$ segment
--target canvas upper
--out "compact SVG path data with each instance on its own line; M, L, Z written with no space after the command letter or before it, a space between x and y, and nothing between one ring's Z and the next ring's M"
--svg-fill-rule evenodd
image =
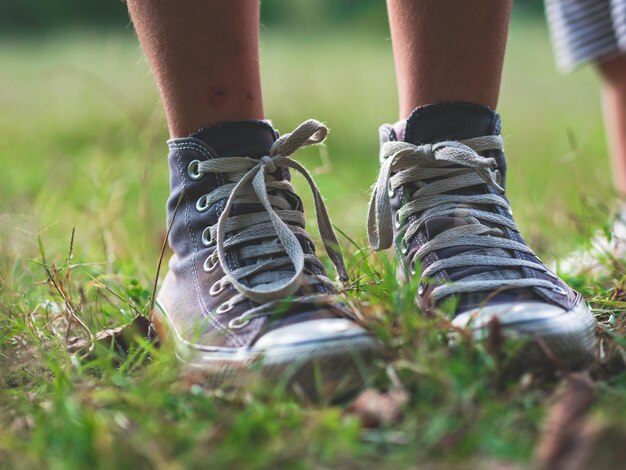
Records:
M432 312L448 299L455 298L454 315L488 305L530 302L551 305L568 312L581 302L581 296L570 288L551 271L526 244L517 227L504 192L506 187L506 163L502 147L500 116L488 107L463 103L442 103L416 108L406 121L381 127L381 176L372 199L369 228L370 238L375 248L384 248L394 242L404 276L422 275L416 301L425 312ZM450 294L438 296L442 291ZM384 217L392 218L390 224Z
M169 140L170 187L172 191L167 204L170 246L172 250L168 271L158 295L158 303L179 335L186 341L200 346L224 348L251 348L269 331L318 320L341 320L328 325L322 322L308 323L311 338L334 334L332 329L348 330L359 335L366 332L350 319L354 312L335 295L336 289L316 255L314 243L306 232L302 203L290 183L290 169L297 166L287 157L301 146L317 142L325 137L326 128L316 121L309 121L281 140L270 124L263 120L226 123L203 129L188 137ZM330 221L325 216L319 225L326 229L324 241L341 277L347 276L334 234L329 235ZM266 192L266 208L256 191ZM303 271L297 276L296 271L299 261ZM326 331L313 331L311 324ZM324 207L316 207L317 211L326 213ZM231 198L234 190L239 194ZM319 203L322 197L313 198Z

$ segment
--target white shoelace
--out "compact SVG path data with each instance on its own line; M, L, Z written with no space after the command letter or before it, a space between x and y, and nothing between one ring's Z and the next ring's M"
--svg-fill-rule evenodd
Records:
M381 149L381 170L370 201L367 226L370 243L375 250L388 249L393 243L392 223L400 230L397 239L401 251L406 255L412 239L430 218L437 217L463 217L471 223L444 230L417 250L413 260L420 260L436 250L458 246L471 246L481 250L480 254L465 252L436 261L422 271L422 278L430 277L444 269L472 266L489 266L512 269L526 267L541 270L551 277L556 277L541 264L509 256L501 256L502 250L515 250L531 254L532 250L524 244L504 237L504 227L517 231L514 220L482 208L499 206L510 212L510 206L498 181L499 175L495 159L480 156L479 152L503 149L501 136L485 136L461 141L451 141L419 146L404 142L393 141L384 143ZM435 287L432 293L434 301L453 294L514 288L542 287L556 290L561 288L549 281L535 278L503 279L492 272L484 273L469 280L460 280ZM398 188L408 184L416 187L409 201L396 212L396 221L392 220L390 198ZM485 183L496 189L497 194L480 194L472 195L454 194L455 191Z
M304 273L306 262L321 265L313 254L305 254L296 234L312 242L303 228L305 223L303 212L293 209L285 194L294 190L289 181L279 180L272 175L278 168L287 168L298 171L304 176L312 192L319 231L327 254L333 263L342 282L347 281L348 275L328 213L320 193L311 176L304 167L289 157L299 148L322 142L329 131L322 123L315 120L308 120L298 126L293 132L281 136L272 146L269 155L256 159L243 156L218 158L202 161L197 164L197 174L212 173L226 174L230 182L219 187L202 197L202 207L209 207L219 200L227 199L217 224L208 227L211 239L216 242L216 253L225 275L216 283L219 292L230 284L239 292L217 313L224 313L237 303L249 299L260 304L283 300L295 293L301 285L334 285L326 276ZM233 216L231 212L233 204L260 203L265 211ZM257 307L236 319L232 326L241 327L257 316L268 315L267 309ZM254 260L250 264L232 269L226 255L227 250L237 250L240 260ZM234 234L226 239L227 232Z

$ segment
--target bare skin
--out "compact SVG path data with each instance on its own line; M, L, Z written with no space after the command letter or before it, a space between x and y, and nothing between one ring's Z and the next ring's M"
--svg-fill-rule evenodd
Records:
M137 34L147 56L160 91L172 137L186 136L199 128L219 122L264 118L260 77L258 45L259 17L259 2L251 0L187 0L183 3L164 0L128 0L129 9ZM405 119L416 106L445 101L461 101L482 104L495 108L497 104L512 0L475 0L469 9L465 0L387 0L394 49L400 105L400 116Z
M387 0L395 62L400 106L400 118L406 118L417 106L446 101L459 101L486 105L495 109L498 100L505 48L511 11L511 0L474 0L470 2L463 0Z
M259 2L251 0L185 0L181 2L169 0L128 0L129 11L141 44L146 54L156 80L165 109L171 137L186 136L202 127L225 121L260 119L264 118L259 65Z
M613 175L615 186L622 198L626 198L626 56L622 55L599 63L598 68L603 79L602 88L603 108L606 131L613 169Z

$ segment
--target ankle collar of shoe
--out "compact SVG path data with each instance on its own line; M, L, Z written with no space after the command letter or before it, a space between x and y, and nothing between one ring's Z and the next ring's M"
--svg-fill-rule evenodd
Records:
M278 137L278 133L273 128L270 121L264 120L249 120L245 121L229 121L216 124L200 129L184 138L176 138L168 140L169 144L175 143L181 140L198 139L208 146L212 152L219 157L229 157L240 156L257 157L268 155L271 148Z
M459 140L490 135L499 135L501 130L500 116L492 109L483 105L459 102L443 102L416 107L406 120L401 120L394 125L396 139L417 145L432 143L448 140Z

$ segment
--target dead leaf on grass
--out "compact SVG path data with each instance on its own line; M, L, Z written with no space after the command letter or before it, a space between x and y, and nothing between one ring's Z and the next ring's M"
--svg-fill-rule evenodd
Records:
M586 468L579 466L586 460L594 427L590 425L587 415L593 401L595 385L588 373L583 373L573 373L566 377L564 384L555 394L555 400L548 415L545 426L536 449L535 457L539 467L554 470L573 470Z
M399 422L402 418L405 406L408 401L408 394L403 388L394 388L387 392L382 392L372 389L365 389L346 410L346 415L353 415L359 418L364 428L374 428Z
M99 343L103 346L109 348L112 344L116 350L120 350L127 353L131 347L138 344L138 338L154 341L156 338L149 319L142 316L137 316L131 322L116 328L103 330L95 334L94 338L95 342ZM78 337L68 339L67 350L71 353L79 354L91 350L91 344L89 339Z

